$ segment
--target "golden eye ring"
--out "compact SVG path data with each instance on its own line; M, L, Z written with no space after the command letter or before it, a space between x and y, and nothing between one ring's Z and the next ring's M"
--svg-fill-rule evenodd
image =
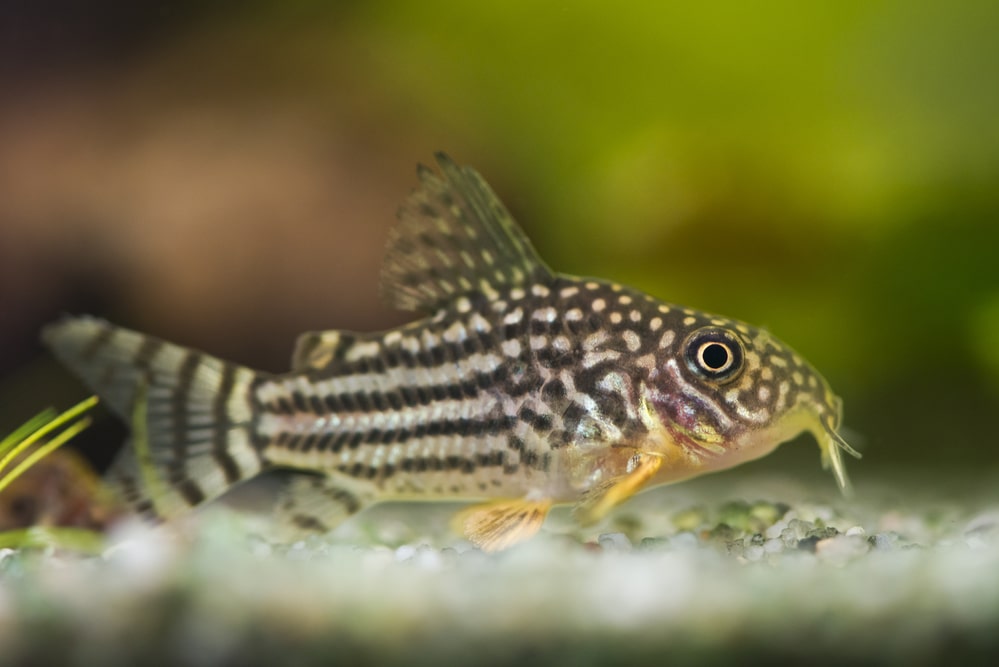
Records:
M731 381L740 375L743 369L745 356L741 341L731 332L719 327L706 327L693 332L686 341L685 354L687 364L691 371L702 378L718 382Z

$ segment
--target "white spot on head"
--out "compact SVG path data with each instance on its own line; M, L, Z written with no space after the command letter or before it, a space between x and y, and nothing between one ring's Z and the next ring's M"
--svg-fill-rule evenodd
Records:
M618 302L622 305L628 305L632 302L632 298L628 295L622 295L618 298Z
M571 287L566 287L560 290L559 294L561 298L569 298L578 294L579 288L575 286L569 286Z
M612 283L610 287L612 291L617 292L621 291L624 287L622 285L617 283Z
M545 348L548 344L548 340L547 336L530 336L530 346L532 350L539 350Z
M629 319L633 322L639 322L641 319L641 313L637 310L632 310L629 314Z
M582 346L585 351L590 351L595 349L607 341L609 337L606 331L602 330L599 330L584 338L583 341Z
M630 352L635 352L641 348L641 341L639 336L634 330L625 330L621 335L627 347Z
M666 330L660 340L659 345L660 349L666 349L671 346L675 339L675 332L672 330Z
M511 289L509 294L511 299L518 300L525 298L526 294L522 288L518 287Z
M764 380L769 381L773 379L773 370L769 367L763 367L761 370L761 378Z
M656 355L650 353L637 358L633 363L637 366L649 371L651 379L659 371L656 368Z
M467 251L463 250L458 253L468 268L475 268L475 263L471 255Z
M606 307L606 301L603 299L595 299L591 305L592 310L596 312L602 312Z
M605 375L598 381L597 386L604 391L613 392L623 396L627 397L629 393L629 384L626 377L622 374L616 371L611 371Z
M536 321L554 322L557 316L555 308L551 307L545 307L534 311L532 314L532 319Z
M471 303L469 299L465 297L459 297L455 302L457 310L462 313L467 313L472 309Z
M577 308L573 308L566 312L565 319L569 321L578 321L582 319L583 315L581 309Z
M684 315L688 315L688 316L696 314L695 313L695 311L689 308L684 308L682 311Z
M657 308L660 313L665 314L667 314L672 311L669 307L663 304L659 304Z
M789 383L786 381L782 381L778 387L778 397L774 408L777 412L783 410L787 402L787 397L790 387Z
M654 332L661 328L662 324L662 319L658 317L654 317L649 322L649 326L650 330Z
M620 358L621 353L615 350L599 349L586 353L583 358L581 364L584 369L590 368L597 364L608 360L612 361Z
M697 321L695 317L690 316L683 318L683 324L686 326L691 326Z
M543 297L549 296L550 292L549 288L543 285L539 284L534 284L531 288L531 292L534 296Z
M768 360L771 365L783 368L787 367L787 363L784 358L776 355L771 355Z
M711 324L717 326L726 326L728 323L728 321L720 318L714 318L710 320Z
M495 259L491 252L487 249L483 249L481 252L484 261L489 265L494 265Z
M491 309L495 312L502 312L506 310L508 303L504 300L494 300L491 305ZM494 294L499 295L494 292Z
M808 386L813 389L817 387L818 383L816 377L813 375L809 375L808 380Z
M736 324L736 329L740 332L744 334L749 334L750 332L749 327L743 324Z
M596 282L591 281L586 283L585 284L586 289L591 290L595 290L599 288L599 284Z
M804 377L800 372L796 371L792 373L792 379L795 385L801 386L804 382Z
M552 347L557 350L561 352L566 352L570 350L571 345L569 339L563 335L559 335L553 339L552 343Z
M761 384L757 390L757 397L761 403L766 403L769 399L771 394L771 390L767 385Z
M619 324L623 319L622 313L616 312L612 312L609 317L610 321L615 324Z

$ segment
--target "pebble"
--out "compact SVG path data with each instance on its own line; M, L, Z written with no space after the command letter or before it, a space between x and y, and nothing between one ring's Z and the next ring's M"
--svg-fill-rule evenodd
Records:
M631 551L632 544L628 537L622 533L609 533L601 534L598 538L598 543L602 549L610 551Z
M678 530L685 531L683 530L692 531L698 528L706 522L706 510L702 507L698 506L683 510L674 514L671 518L673 524Z
M395 550L395 560L398 562L403 562L412 559L416 552L416 546L408 544L404 544Z
M784 530L789 526L786 521L780 520L768 527L764 532L765 537L770 538L779 538Z
M769 554L781 553L784 549L784 545L783 541L777 538L771 538L766 540L763 546L764 551Z
M869 538L869 543L875 550L884 551L891 551L900 548L901 536L894 532L889 531L875 534Z
M670 539L663 537L644 537L640 543L639 548L643 550L652 551L665 551L669 550L670 544Z
M815 552L817 556L824 560L838 564L843 564L870 551L870 544L862 536L854 536L838 535L818 541L815 545Z
M697 536L693 533L689 531L683 531L671 537L670 542L671 546L678 549L692 549L697 547L699 543Z

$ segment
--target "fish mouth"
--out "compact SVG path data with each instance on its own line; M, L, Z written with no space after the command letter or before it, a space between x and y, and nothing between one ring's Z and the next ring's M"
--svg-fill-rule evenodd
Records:
M782 443L787 441L804 432L811 433L819 445L823 469L831 470L838 486L845 496L850 496L852 491L843 457L844 452L856 458L861 458L861 454L846 442L838 433L839 417L839 405L835 404L833 411L823 413L804 406L784 415L778 422L766 429L750 431L735 449L744 452L739 459L746 460L760 457L770 452Z

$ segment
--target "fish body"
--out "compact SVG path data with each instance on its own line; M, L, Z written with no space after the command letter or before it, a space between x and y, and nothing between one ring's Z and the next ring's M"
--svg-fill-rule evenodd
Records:
M124 449L107 475L111 485L138 513L160 518L176 516L220 495L237 483L274 467L309 473L295 476L275 510L282 522L301 530L327 530L369 504L386 500L484 500L458 516L456 527L485 549L502 549L535 533L552 504L572 503L581 522L595 521L640 489L725 468L762 456L805 429L814 433L841 486L847 485L839 449L854 453L837 434L841 404L822 377L796 353L761 328L661 301L616 283L555 273L545 265L504 207L477 173L437 154L442 176L421 166L420 185L403 205L390 237L382 272L382 291L392 305L427 315L399 328L376 333L312 332L299 337L288 374L264 374L89 317L70 318L46 328L43 337L52 350L132 426L137 446Z

